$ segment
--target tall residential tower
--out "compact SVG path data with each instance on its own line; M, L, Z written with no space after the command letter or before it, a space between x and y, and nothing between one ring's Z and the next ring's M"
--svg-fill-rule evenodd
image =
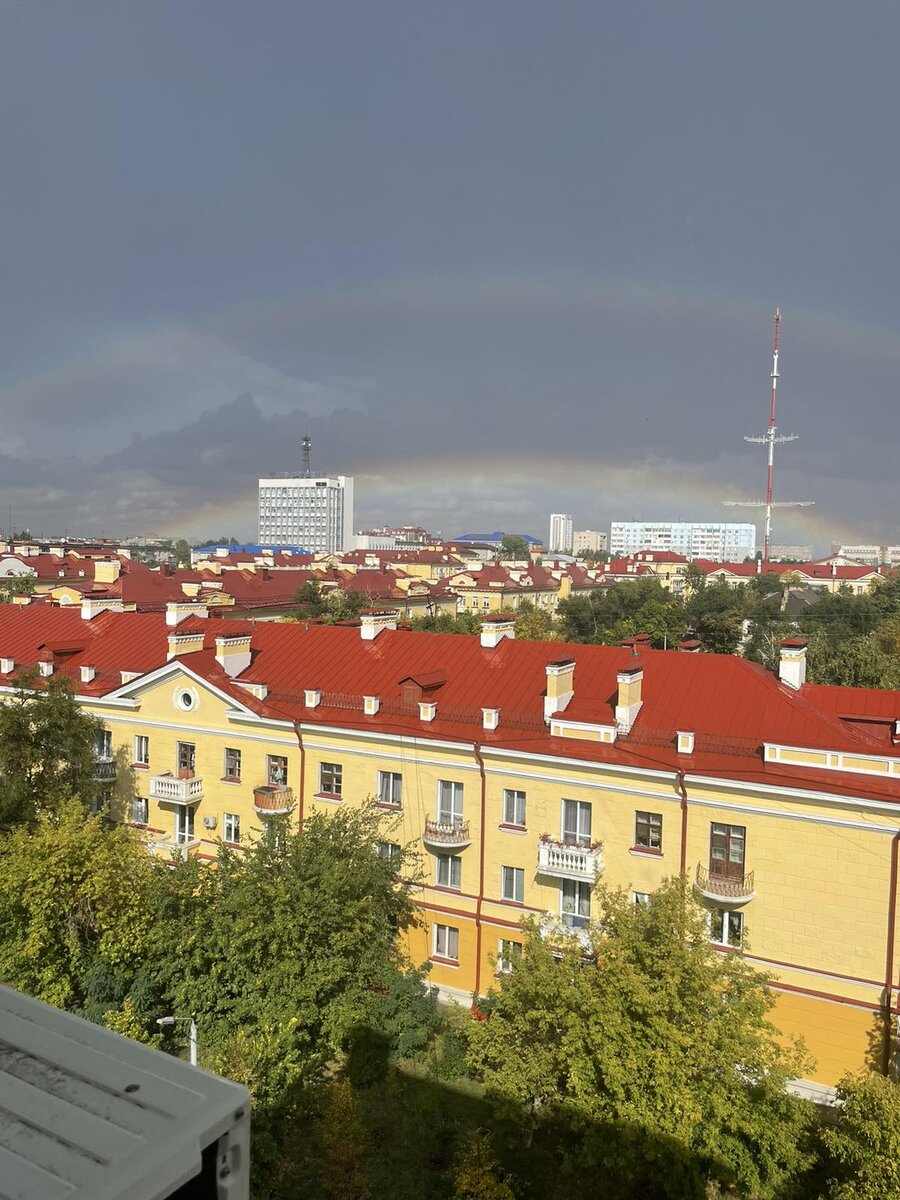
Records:
M348 476L312 476L309 467L309 437L303 443L303 474L259 478L259 540L261 544L299 544L314 553L341 553L354 549L353 501L354 495L354 479Z

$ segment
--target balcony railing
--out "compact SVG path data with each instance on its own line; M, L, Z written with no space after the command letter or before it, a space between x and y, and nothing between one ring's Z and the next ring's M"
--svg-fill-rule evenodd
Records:
M550 839L542 839L538 846L538 873L555 878L583 881L593 883L604 868L602 846L581 846Z
M203 779L197 777L185 779L177 778L168 772L163 774L151 776L149 782L149 797L165 802L179 804L191 804L199 802L203 795Z
M268 784L259 786L254 789L254 807L259 814L267 816L282 815L290 812L294 806L294 793L291 787L279 784Z
M445 822L434 820L426 820L423 839L426 843L446 849L461 849L467 847L471 841L468 821L462 822Z
M168 856L172 858L185 858L187 854L200 847L200 839L194 836L186 839L180 835L174 836L170 835L166 837L151 841L148 846L152 854L159 856Z
M695 885L697 889L706 899L719 903L734 905L743 905L755 897L754 871L732 878L713 873L698 863Z
M589 930L589 918L568 914L556 915L546 914L540 919L539 926L541 936L553 946L561 948L568 944L569 939L576 938L583 951L590 951L592 948Z
M115 759L110 756L95 756L93 766L93 779L98 782L111 782L115 780L117 771L117 764Z

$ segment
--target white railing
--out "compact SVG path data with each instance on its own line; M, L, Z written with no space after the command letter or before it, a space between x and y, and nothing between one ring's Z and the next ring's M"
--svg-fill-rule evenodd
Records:
M598 846L594 847L573 845L553 840L541 840L538 847L538 873L554 877L585 881L593 883L603 869L602 848Z
M553 946L561 949L569 943L570 939L575 938L583 951L589 951L592 946L589 928L589 919L585 917L579 917L572 914L564 914L557 916L546 914L540 919L539 926L541 936Z
M203 783L202 778L179 779L170 774L163 774L150 777L149 795L153 798L165 802L185 804L195 803L202 799L203 791Z
M197 849L200 845L200 839L195 836L186 837L180 834L174 836L170 835L156 840L152 840L149 844L150 851L155 855L169 855L173 858L183 858L191 851Z
M428 819L425 824L423 839L426 842L450 848L462 848L470 844L469 821L447 822Z

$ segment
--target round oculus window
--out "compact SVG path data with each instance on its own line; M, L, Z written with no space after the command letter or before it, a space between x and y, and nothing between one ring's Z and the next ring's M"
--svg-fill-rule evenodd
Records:
M194 689L180 687L175 690L173 696L173 700L176 707L183 711L190 711L197 707L199 700L197 693Z

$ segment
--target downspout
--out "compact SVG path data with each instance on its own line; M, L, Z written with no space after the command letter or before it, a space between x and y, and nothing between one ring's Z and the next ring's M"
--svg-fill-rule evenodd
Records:
M681 837L680 870L681 875L686 875L687 843L688 799L685 784L685 772L681 769L676 769L676 783L681 795Z
M305 773L305 750L300 723L296 722L294 727L298 742L300 753L299 797L298 798L298 833L302 833L304 817Z
M480 992L482 951L482 924L481 919L484 889L486 814L486 776L484 763L479 744L473 742L473 751L479 766L481 785L480 816L480 849L479 882L475 919L476 929L476 970L473 1002L477 1002Z
M891 1072L891 1053L893 1033L893 981L896 923L896 908L898 884L898 856L900 856L900 830L892 838L887 936L884 999L885 1026L884 1033L883 1063L882 1067L884 1075L888 1076Z

